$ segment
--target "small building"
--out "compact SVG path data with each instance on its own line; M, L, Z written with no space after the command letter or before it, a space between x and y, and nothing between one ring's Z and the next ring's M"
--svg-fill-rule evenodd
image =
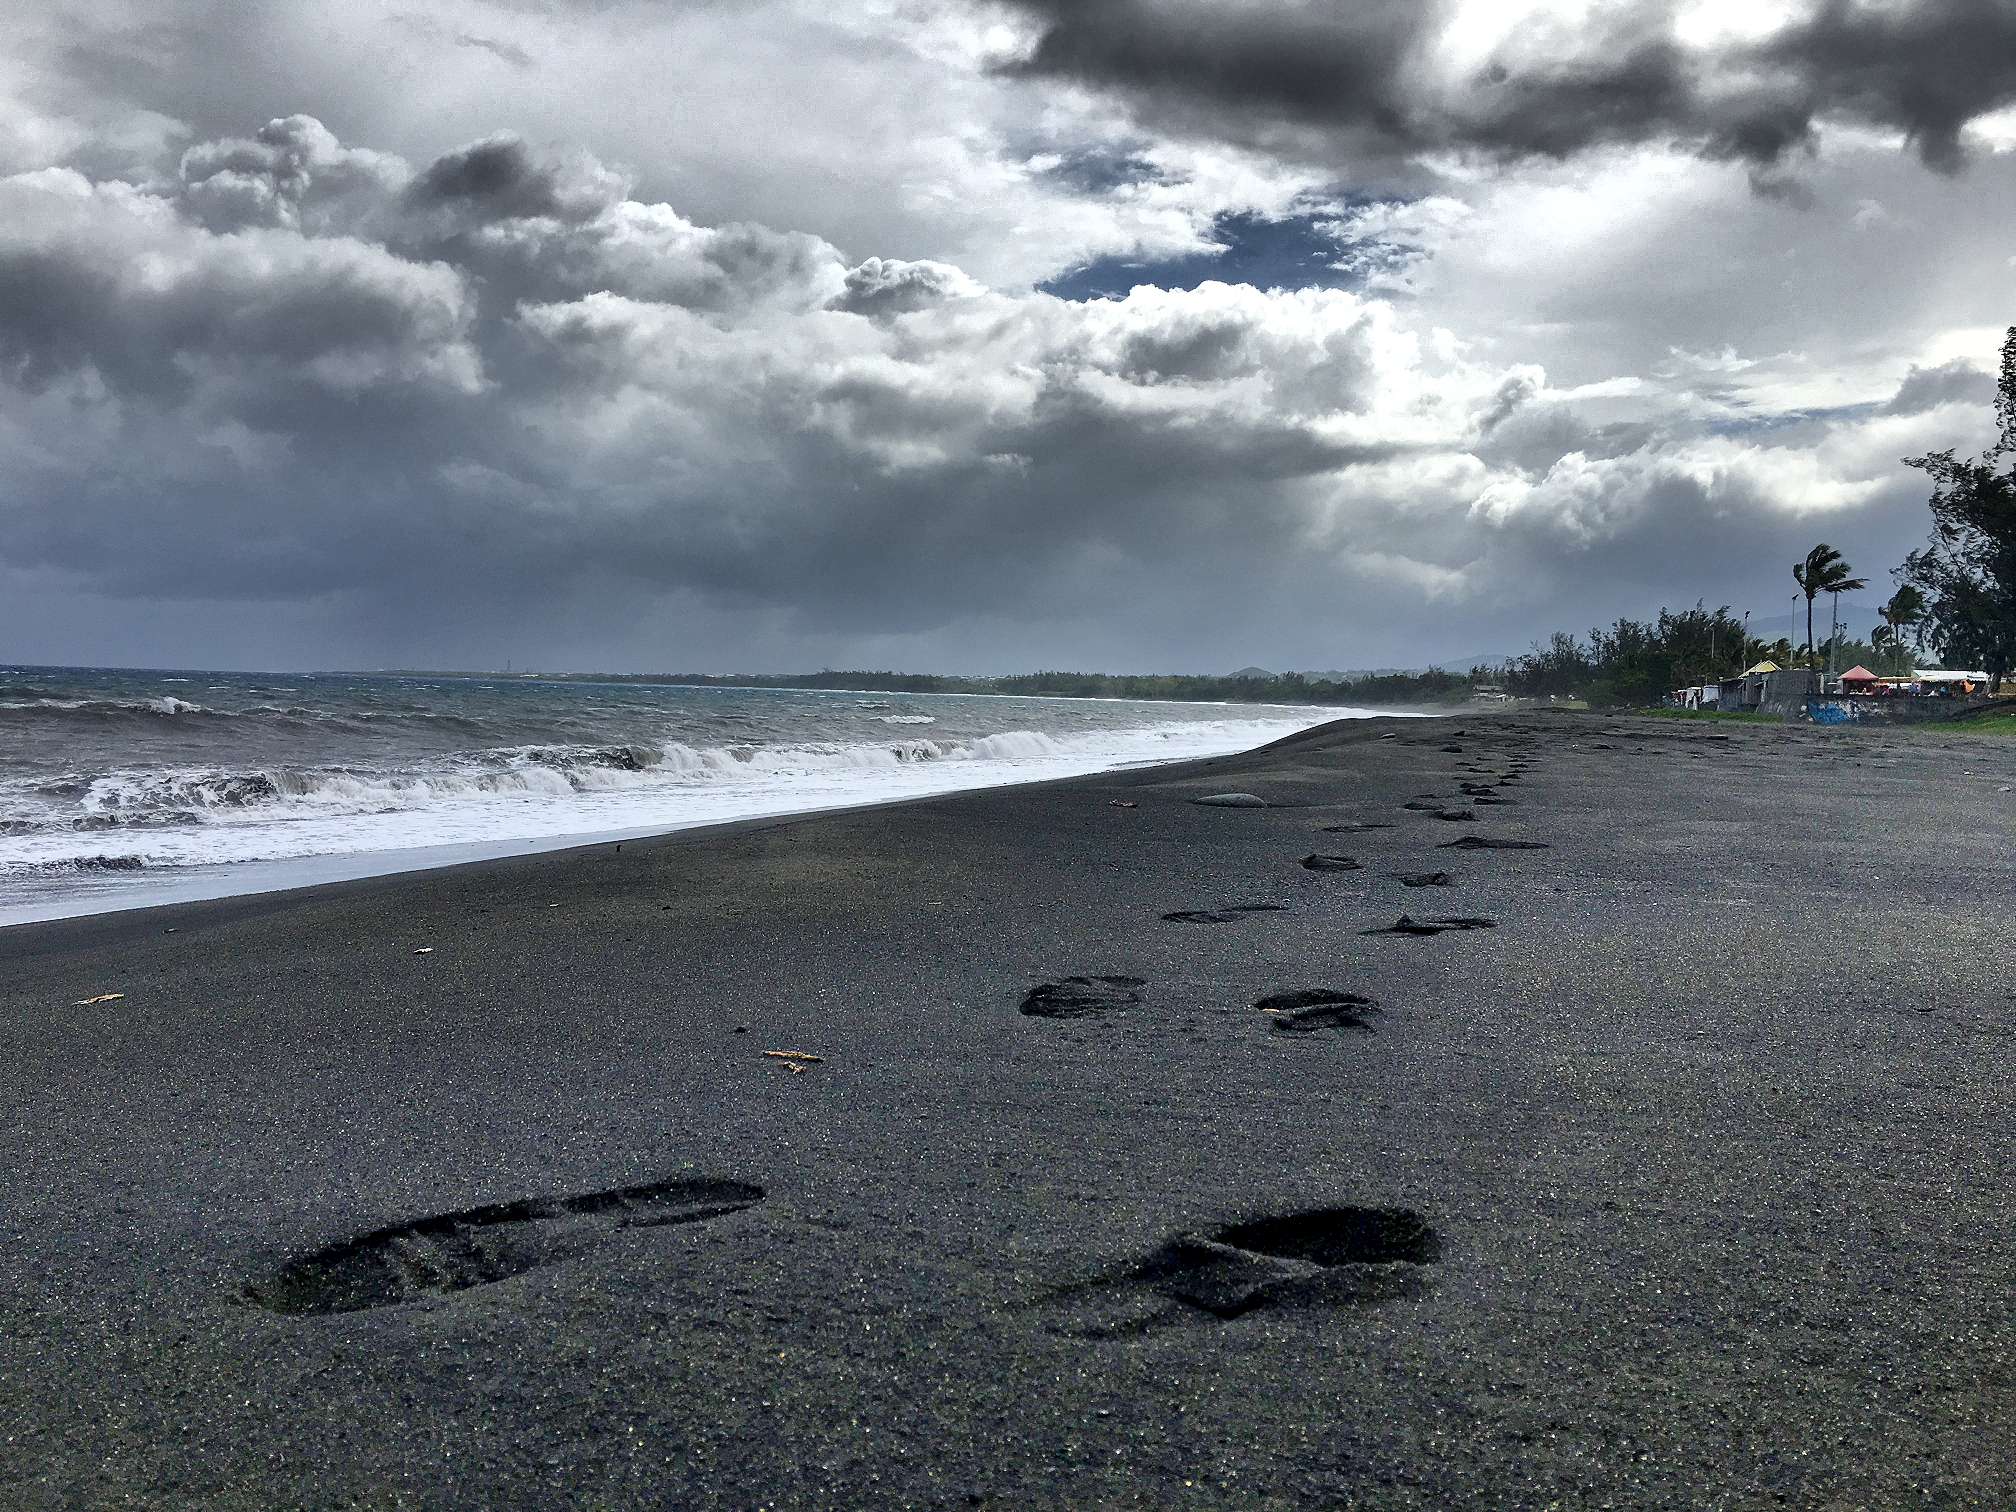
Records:
M1844 693L1853 694L1869 694L1881 691L1884 679L1858 665L1841 675L1838 680Z
M1789 688L1779 685L1796 674L1787 674L1772 661L1763 660L1736 677L1722 680L1717 687L1716 708L1729 712L1763 712L1768 698L1775 705L1767 712L1782 713L1785 705L1793 695ZM1804 678L1802 672L1795 677Z
M1920 692L1945 696L1970 696L1984 691L1990 685L1990 675L1985 671L1914 668L1913 680Z

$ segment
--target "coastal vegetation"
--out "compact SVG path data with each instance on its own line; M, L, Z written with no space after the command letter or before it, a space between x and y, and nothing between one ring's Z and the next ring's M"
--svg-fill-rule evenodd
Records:
M1494 669L1480 667L1463 674L1434 669L1336 678L1310 677L1303 674L1214 676L1045 671L996 677L973 677L860 670L778 675L677 673L652 675L547 674L553 678L695 686L794 689L886 693L918 693L1284 704L1397 705L1469 703L1480 689L1494 689Z
M1961 459L1950 449L1904 460L1931 476L1933 529L1927 546L1909 556L1896 573L1900 582L1918 592L1926 641L1944 656L1989 672L1997 689L2016 661L2016 466L2007 462L2016 452L2016 327L2010 327L2003 343L1995 409L1997 432L1995 443L1980 457Z
M1461 671L1429 669L1324 677L1296 673L1219 676L1048 671L993 677L970 677L857 669L798 674L541 674L546 679L884 693L950 694L1357 706L1467 706L1482 700L1520 699L1608 708L1653 704L1672 687L1735 675L1762 658L1790 666L1799 654L1788 639L1766 642L1750 636L1726 605L1712 610L1699 603L1689 610L1665 610L1645 623L1624 619L1591 630L1587 642L1561 631L1526 655ZM1909 653L1840 638L1835 655L1879 668Z
M1639 622L1621 618L1611 627L1593 629L1586 643L1565 632L1555 632L1549 643L1507 663L1501 677L1506 693L1520 697L1581 700L1596 708L1652 704L1673 687L1734 675L1755 660L1791 648L1784 642L1765 644L1748 636L1744 623L1723 606L1711 611L1699 603L1691 609L1675 612L1662 608L1654 621Z
M1612 629L1593 631L1587 645L1564 633L1505 666L1501 681L1508 692L1529 697L1577 698L1594 707L1654 704L1670 690L1725 679L1760 661L1844 670L1859 665L1884 676L1906 675L1928 648L1946 663L1987 671L1995 692L2016 662L2016 464L2016 327L2010 327L2003 344L1995 407L1997 434L1994 444L1980 457L1960 459L1952 449L1904 460L1933 478L1931 541L1896 570L1897 591L1877 612L1880 622L1867 642L1835 634L1815 645L1814 604L1820 594L1837 595L1866 587L1839 550L1822 541L1791 569L1808 609L1803 656L1784 640L1768 644L1751 639L1727 609L1661 613L1645 625L1620 619Z
M1837 549L1823 542L1813 547L1803 562L1794 565L1792 573L1806 600L1807 629L1806 646L1809 659L1814 655L1814 604L1819 592L1834 594L1837 604L1839 593L1859 590L1867 586L1866 580L1854 577L1851 568Z

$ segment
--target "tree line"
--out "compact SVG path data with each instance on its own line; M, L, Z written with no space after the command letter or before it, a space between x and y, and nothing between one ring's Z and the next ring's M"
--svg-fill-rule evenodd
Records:
M1931 540L1893 572L1898 588L1878 612L1880 622L1867 642L1835 636L1816 645L1813 613L1818 595L1857 591L1867 586L1836 548L1821 542L1792 567L1792 577L1807 601L1804 650L1785 639L1769 643L1751 639L1726 607L1661 613L1654 622L1618 621L1612 628L1594 630L1586 644L1563 632L1506 666L1502 676L1507 691L1530 697L1576 697L1598 706L1653 703L1673 689L1724 679L1763 659L1782 667L1861 664L1882 675L1906 675L1922 651L1929 650L1948 663L1989 673L1996 691L2016 660L2016 466L2006 461L2016 455L2016 327L2010 327L2003 342L1995 408L1997 439L1984 455L1960 459L1952 449L1903 460L1933 479Z
M1980 457L1958 459L1952 449L1905 460L1931 477L1933 528L1928 546L1909 555L1895 576L1920 595L1919 629L1924 640L1946 659L1990 672L1996 690L2016 659L2016 466L2005 461L2016 453L2016 326L2010 327L2003 342L1995 408L1997 434L1994 444Z
M1496 674L1481 666L1465 674L1434 670L1416 673L1371 674L1356 678L1330 679L1288 674L1263 678L1190 675L1143 675L1050 671L986 678L860 670L778 675L730 674L545 674L545 680L584 680L678 685L894 693L930 693L1281 704L1393 705L1467 701Z

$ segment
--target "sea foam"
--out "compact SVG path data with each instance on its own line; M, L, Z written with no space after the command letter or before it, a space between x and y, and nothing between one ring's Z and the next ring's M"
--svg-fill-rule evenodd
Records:
M78 912L153 900L176 877L203 873L212 893L241 871L250 887L284 885L252 876L269 864L340 860L351 875L537 847L590 835L652 833L743 818L873 803L1234 752L1354 711L915 695L861 702L848 695L593 684L526 686L445 679L315 679L289 684L212 674L201 706L146 685L144 674L92 674L67 688L45 668L10 684L0 674L0 921L61 910L67 897Z

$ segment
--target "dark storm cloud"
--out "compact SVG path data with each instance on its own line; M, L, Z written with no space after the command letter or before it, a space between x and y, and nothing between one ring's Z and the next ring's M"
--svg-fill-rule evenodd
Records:
M1411 331L1392 306L1337 287L1274 288L1205 279L1084 302L987 288L948 261L845 256L821 238L751 223L695 224L596 162L492 135L418 164L347 146L309 116L180 149L138 182L51 167L0 179L0 565L113 599L319 602L414 647L530 626L620 621L672 596L787 622L803 635L929 635L974 616L1039 628L1077 617L1195 636L1272 613L1301 635L1428 614L1432 605L1525 603L1588 571L1619 582L1656 579L1679 541L1736 511L1760 539L1784 527L1780 498L1847 506L1862 497L1802 454L1674 426L1583 417L1530 364L1487 361ZM1950 366L1913 375L1891 405L1900 416L1967 399L1979 377ZM1317 245L1306 216L1272 239L1242 222L1218 269Z
M34 393L82 376L96 389L149 401L180 402L208 393L217 402L270 404L297 387L325 394L355 394L425 377L467 387L473 355L464 343L470 312L465 287L445 268L412 264L378 247L345 238L312 238L260 228L222 237L175 229L134 213L132 196L88 192L64 183L65 192L34 194L16 186L0 202L15 234L0 240L0 360L13 382Z
M316 122L299 116L185 151L178 178L148 190L58 169L0 181L0 390L13 425L0 563L75 573L94 591L146 597L359 594L381 613L523 618L591 594L696 591L843 629L929 628L963 612L1080 603L1088 563L1260 578L1309 531L1305 486L1405 449L1368 422L1403 365L1386 316L1347 298L1220 287L1092 306L990 293L951 264L872 258L851 266L819 239L745 224L707 228L635 199L596 164L542 159L511 137L486 138L418 168L345 149Z
M563 209L557 189L558 174L551 166L536 164L523 143L512 134L503 134L447 153L424 170L405 191L408 202L422 213L442 208L483 221L555 216Z
M1825 0L1761 40L1699 51L1677 36L1673 5L1652 0L1599 10L1578 30L1530 19L1477 68L1448 77L1438 65L1435 46L1454 14L1446 0L1378 0L1374 3L1319 6L1275 0L1233 5L1216 0L1014 0L1042 22L1041 36L1021 70L1120 90L1156 122L1282 145L1301 134L1304 149L1389 154L1456 148L1500 158L1562 157L1603 145L1671 141L1767 169L1812 141L1817 123L1833 117L1903 131L1930 166L1949 171L1962 159L1960 132L1971 121L2016 99L2016 7L2003 0L1916 0L1886 4Z
M1966 360L1957 358L1933 368L1913 367L1893 397L1883 408L1885 414L1914 415L1944 404L1955 403L1988 406L1993 394L1994 381L1989 374Z

